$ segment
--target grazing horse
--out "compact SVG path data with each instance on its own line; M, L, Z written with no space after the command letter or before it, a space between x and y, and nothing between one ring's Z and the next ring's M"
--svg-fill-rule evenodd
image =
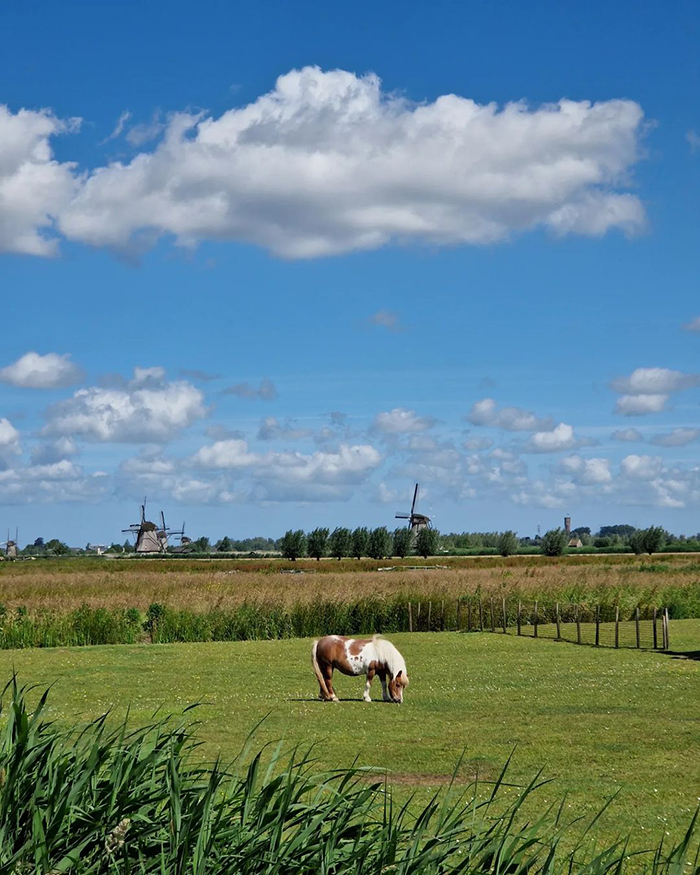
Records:
M367 678L363 698L364 702L371 702L370 686L375 673L380 677L384 701L401 704L403 700L403 691L409 682L403 657L392 643L376 635L370 639L356 639L334 635L329 635L314 642L312 649L312 663L320 688L319 698L325 701L339 702L332 686L333 669L337 669L344 674L354 676L364 674Z

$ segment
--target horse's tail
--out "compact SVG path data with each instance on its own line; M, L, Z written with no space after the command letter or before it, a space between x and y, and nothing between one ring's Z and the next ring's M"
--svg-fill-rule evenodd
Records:
M311 659L313 668L321 689L326 699L331 697L319 665L317 655L318 640L314 640L312 648L312 654Z

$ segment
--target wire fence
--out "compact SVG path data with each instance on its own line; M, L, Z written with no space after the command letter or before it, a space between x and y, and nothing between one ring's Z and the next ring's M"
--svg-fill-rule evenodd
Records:
M408 632L430 631L491 632L565 641L583 645L662 650L669 650L669 609L638 605L634 609L622 608L616 604L588 604L527 602L493 598L464 597L453 602L439 601L407 602Z

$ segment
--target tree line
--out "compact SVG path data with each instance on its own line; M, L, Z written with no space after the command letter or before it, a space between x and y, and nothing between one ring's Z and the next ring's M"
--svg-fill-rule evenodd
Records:
M283 557L293 561L307 556L319 560L327 556L339 559L350 557L358 559L365 558L382 559L393 556L403 558L413 553L425 557L437 554L439 547L439 531L427 527L419 530L415 536L409 527L396 528L392 533L385 527L372 528L358 527L353 530L343 527L337 527L332 532L327 528L319 527L307 533L302 530L288 530L280 541L280 551Z

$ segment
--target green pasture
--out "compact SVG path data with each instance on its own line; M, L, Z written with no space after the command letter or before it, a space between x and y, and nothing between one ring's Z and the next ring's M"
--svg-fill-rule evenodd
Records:
M62 724L80 724L110 709L121 716L128 707L135 722L147 722L157 710L177 713L195 701L203 704L193 715L201 722L199 734L206 742L199 755L234 757L257 722L256 746L282 738L290 745L315 743L319 767L347 766L353 762L390 769L399 795L415 789L420 797L447 781L462 751L466 754L458 779L493 778L514 750L511 781L527 781L541 768L552 783L538 793L542 807L567 793L566 814L591 816L615 793L619 794L597 830L602 840L633 832L637 847L666 833L678 839L699 803L700 780L700 620L672 621L671 638L674 654L597 648L498 634L421 633L390 636L405 656L411 681L403 706L361 702L363 679L337 677L338 705L320 703L310 664L310 640L89 647L0 652L2 678L17 672L20 682L52 687L48 714Z

